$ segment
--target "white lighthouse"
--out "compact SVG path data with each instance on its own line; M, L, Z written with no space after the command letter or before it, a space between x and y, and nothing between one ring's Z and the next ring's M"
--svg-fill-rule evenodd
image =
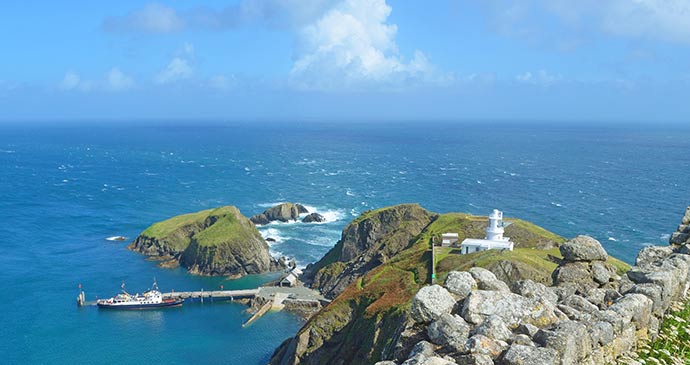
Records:
M486 231L486 235L484 239L475 239L469 238L464 240L461 244L461 253L465 254L492 249L500 249L512 251L514 246L514 243L510 241L509 237L504 237L503 213L495 208L489 216L489 223Z
M489 225L486 230L486 240L493 241L503 241L504 239L503 235L504 229L502 219L503 216L501 211L494 209L489 216Z

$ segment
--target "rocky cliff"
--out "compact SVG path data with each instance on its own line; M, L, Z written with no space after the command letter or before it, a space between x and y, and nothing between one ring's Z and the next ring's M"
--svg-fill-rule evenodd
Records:
M256 228L236 207L228 206L179 216L153 224L140 234L127 248L142 253L155 259L163 261L161 266L170 267L178 264L188 269L191 273L203 275L221 275L237 277L282 269L286 265L281 261L277 261L269 255L268 247Z
M345 227L342 233L341 239L320 261L307 267L303 280L314 288L320 290L323 295L330 298L334 298L356 279L376 267L386 262L404 249L408 247L413 237L417 236L436 216L415 204L405 204L366 212Z
M339 242L324 258L306 270L305 275L312 285L334 298L333 302L309 320L295 337L285 342L275 351L271 364L369 364L382 359L403 357L420 336L415 330L414 321L410 314L413 298L419 289L430 280L431 255L429 242L446 232L457 232L461 240L468 237L483 237L487 218L458 213L441 214L431 213L416 205L407 204L366 212L346 227ZM487 251L465 255L452 254L452 249L438 249L436 275L441 279L453 268L477 265L495 267L502 277L517 281L527 276L547 282L561 259L557 246L565 239L524 221L508 220L511 224L505 231L514 238L517 248L512 252ZM502 283L506 289L509 285L497 279L493 284Z

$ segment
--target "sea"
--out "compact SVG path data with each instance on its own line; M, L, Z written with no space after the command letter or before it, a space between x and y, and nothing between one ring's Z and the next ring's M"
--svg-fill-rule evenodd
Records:
M89 301L118 294L123 281L130 292L147 290L155 277L162 291L257 287L276 275L249 276L237 280L189 275L184 269L166 269L125 247L150 224L177 215L225 205L235 205L248 217L280 202L299 202L328 218L323 224L277 223L259 228L263 236L273 238L272 255L292 257L302 267L319 259L337 242L345 225L366 210L402 203L417 203L434 212L466 212L485 216L494 208L503 210L506 216L526 219L568 238L583 233L599 239L610 254L632 263L640 247L666 244L690 202L690 125L506 121L448 122L271 122L175 121L7 122L0 123L0 360L4 364L131 364L152 363L179 364L266 364L276 346L297 332L304 320L288 312L271 312L244 329L241 324L250 316L243 304L227 302L194 302L175 309L144 311L109 311L75 305L80 285ZM125 236L127 241L107 240L115 236Z

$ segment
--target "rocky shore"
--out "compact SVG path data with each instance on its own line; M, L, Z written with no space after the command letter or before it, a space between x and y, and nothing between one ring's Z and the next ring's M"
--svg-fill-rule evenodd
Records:
M443 365L497 364L504 365L609 364L634 351L639 344L657 337L660 323L673 303L684 298L690 286L690 206L668 245L647 247L639 252L635 266L630 267L608 256L600 243L591 237L579 236L567 241L538 227L519 221L513 222L511 237L517 237L515 253L495 252L443 256L437 263L439 285L428 285L429 241L443 231L459 232L461 237L476 233L478 220L466 215L429 213L417 205L402 205L365 213L344 229L342 238L322 260L309 266L305 276L312 287L322 289L334 301L310 319L295 337L284 342L273 355L270 363L283 365L312 364Z

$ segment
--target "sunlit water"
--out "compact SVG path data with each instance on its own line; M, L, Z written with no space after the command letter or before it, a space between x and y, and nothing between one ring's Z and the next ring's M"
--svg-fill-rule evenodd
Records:
M146 289L155 275L162 290L183 290L256 287L271 276L231 280L191 276L181 269L166 270L124 246L151 223L178 214L229 204L238 206L245 215L257 214L278 201L301 202L328 217L327 224L272 224L261 228L263 236L274 238L272 253L296 257L301 267L319 258L336 242L344 225L364 210L411 201L437 212L461 211L484 215L498 207L508 215L530 220L561 235L590 234L602 241L609 253L630 262L643 245L665 243L690 201L690 128L505 124L303 124L289 123L228 125L191 122L177 125L121 123L52 126L48 124L0 124L0 307L3 323L0 329L0 358L7 363L139 363L157 361L168 363L263 364L281 341L293 335L303 322L289 313L271 313L245 329L240 324L249 317L243 305L230 303L189 303L181 308L153 311L118 312L76 307L77 283L83 284L88 299L116 294L123 279L132 292ZM126 235L127 242L106 241L107 236Z

